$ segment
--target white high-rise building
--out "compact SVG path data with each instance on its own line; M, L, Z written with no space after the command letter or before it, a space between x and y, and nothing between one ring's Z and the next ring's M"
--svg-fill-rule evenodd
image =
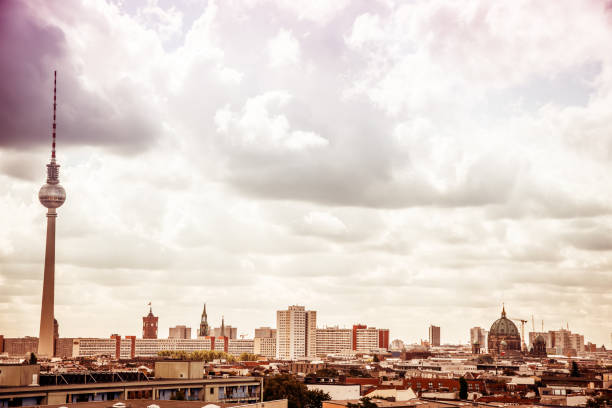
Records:
M356 342L355 345L354 350L358 352L368 353L372 351L384 348L380 343L379 339L380 335L380 329L373 327L360 327L355 330L355 338Z
M169 334L168 338L175 339L191 339L191 328L184 325L177 325L177 326L169 328Z
M480 327L474 327L470 329L470 344L472 345L477 342L480 346L481 352L486 352L487 348L488 338L488 331Z
M335 326L317 329L316 349L316 356L324 356L331 354L339 353L352 350L352 330L339 328L338 326Z
M310 357L314 358L316 355L316 337L317 333L316 324L316 311L306 311L304 306L293 305L286 310L277 311L277 331L276 358L286 360L293 360L305 357Z
M254 340L253 353L265 357L272 358L276 358L276 341L277 341L276 337L255 337Z

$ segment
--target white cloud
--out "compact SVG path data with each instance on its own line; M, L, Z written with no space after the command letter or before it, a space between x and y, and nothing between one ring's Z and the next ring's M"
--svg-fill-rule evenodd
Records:
M248 99L242 111L237 114L230 111L227 107L216 112L215 117L215 122L222 137L229 137L232 145L249 150L259 151L269 149L276 149L299 150L311 148L324 147L330 143L326 139L311 131L292 130L286 116L270 112L283 107L290 101L291 97L286 91L271 91L264 94Z
M548 322L566 320L590 341L608 342L612 256L608 236L612 228L609 184L611 145L612 64L609 17L602 4L558 1L531 3L473 1L359 2L308 2L254 0L245 2L209 2L197 12L180 2L168 10L152 1L138 12L103 2L20 4L19 18L31 17L34 30L24 32L9 21L0 25L4 38L30 39L28 48L2 42L0 113L14 127L0 134L0 332L7 335L36 335L46 218L35 194L43 181L48 144L50 81L46 66L60 67L59 158L68 199L59 212L57 234L57 311L62 336L137 334L146 303L152 299L163 329L178 323L197 324L202 301L208 301L213 322L221 315L247 335L255 325L274 325L274 310L299 302L319 311L320 324L349 325L357 321L391 329L392 335L412 342L424 337L432 315L443 327L444 341L466 340L469 326L486 326L497 317L502 300L516 317L533 315ZM15 112L15 101L26 110ZM25 71L13 66L37 67Z
M295 38L291 32L283 29L281 29L275 37L269 40L268 44L269 64L272 68L278 68L299 63L300 57L300 46L299 41Z
M139 9L137 13L137 18L139 22L145 26L150 27L157 32L163 41L169 41L178 35L182 34L183 16L181 12L177 10L174 6L166 10L160 7L158 0L147 0L146 5Z
M338 218L330 213L318 211L311 211L303 217L303 222L301 226L304 232L308 232L324 236L329 235L333 236L346 234L348 230L347 226Z

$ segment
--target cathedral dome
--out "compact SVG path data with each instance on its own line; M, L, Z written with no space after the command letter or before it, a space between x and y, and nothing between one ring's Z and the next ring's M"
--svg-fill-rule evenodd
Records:
M502 317L493 323L490 329L490 334L499 335L511 335L520 336L517 328L515 324L510 320L505 317L503 314Z
M540 335L542 334L538 335L534 342L536 344L546 344L546 341L542 335Z
M500 354L502 351L520 351L522 347L521 342L521 337L516 325L511 320L506 317L505 306L502 310L501 317L493 323L490 329L488 339L488 345L489 351L496 354Z

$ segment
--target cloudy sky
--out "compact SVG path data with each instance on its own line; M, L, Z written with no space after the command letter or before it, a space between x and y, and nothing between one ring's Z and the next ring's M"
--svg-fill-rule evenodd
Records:
M318 311L318 326L362 323L391 329L391 337L413 342L426 337L428 324L442 325L442 342L467 342L470 326L488 327L499 315L503 301L510 317L532 319L549 331L567 325L590 341L611 346L612 292L612 1L531 1L253 0L17 1L0 1L0 333L6 336L38 335L44 255L45 211L37 197L49 158L53 70L58 69L58 159L67 199L57 219L56 313L62 336L141 335L141 318L151 300L164 338L173 324L197 325L203 302L207 302L210 324L219 325L222 316L250 338L256 325L275 325L275 311L296 303Z

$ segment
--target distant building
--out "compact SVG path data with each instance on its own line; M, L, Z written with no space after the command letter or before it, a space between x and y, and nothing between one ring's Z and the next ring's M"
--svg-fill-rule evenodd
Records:
M160 351L180 351L191 352L203 350L215 350L228 352L230 340L224 337L217 338L209 337L194 339L138 339L133 336L122 337L114 334L111 338L79 338L73 339L72 356L77 357L109 356L116 359L129 359L137 357L156 357ZM233 344L237 348L242 346L239 344Z
M37 352L39 340L37 337L11 338L5 338L0 334L0 353L6 353L12 357L23 357L28 353ZM54 356L63 358L72 357L72 343L73 339L69 338L54 338Z
M169 328L169 338L180 339L190 339L191 337L191 328L187 327L184 325L177 325L177 326Z
M534 331L528 333L529 341L528 347L529 349L533 348L536 338L540 337L540 336L545 340L547 349L548 348L552 348L553 346L553 341L551 333L547 332L532 332Z
M211 336L216 337L227 337L231 339L235 339L238 337L237 334L237 328L231 326L231 325L227 325L224 330L221 329L223 328L214 328L212 331ZM222 335L223 331L225 333L225 336Z
M555 354L572 355L585 351L585 345L584 336L576 333L572 333L569 329L561 329L554 331L549 331L547 338L547 347L553 349Z
M342 329L337 326L332 327L320 328L316 329L316 356L325 356L329 354L335 354L352 349L352 329Z
M276 336L276 329L275 329L268 327L261 327L255 329L255 333L254 337L257 338L271 338L271 337L275 338Z
M71 358L73 354L73 338L57 338L55 341L55 356L62 358Z
M255 337L253 341L253 353L264 357L271 358L276 358L276 341L277 341L276 337Z
M378 329L374 327L368 327L365 325L358 324L353 325L352 334L352 350L359 352L366 352L376 351L389 348L389 329Z
M530 354L533 356L538 357L546 357L547 355L546 346L546 342L545 338L541 335L540 335L534 340L533 345L530 350Z
M254 339L230 339L228 342L228 353L233 355L238 356L244 353L254 354Z
M152 310L151 304L149 302L150 310L148 315L143 317L143 334L142 339L157 339L158 335L158 317L153 315Z
M212 329L212 336L217 337L227 337L230 339L236 339L237 337L237 328L235 328L230 325L225 325L224 321L224 317L222 317L222 322L221 327Z
M276 356L278 359L289 360L294 360L299 358L316 356L316 337L317 333L316 324L316 311L306 311L304 306L293 305L286 310L281 310L277 311L277 333Z
M429 328L429 342L431 346L440 346L440 327L438 326L430 325Z
M479 346L479 352L485 352L487 348L488 331L480 327L474 327L470 329L470 343L473 347L477 343Z
M39 339L36 337L25 337L23 338L3 338L1 347L2 351L6 353L10 356L18 356L22 357L26 355L26 353L34 352L36 353L38 349Z

